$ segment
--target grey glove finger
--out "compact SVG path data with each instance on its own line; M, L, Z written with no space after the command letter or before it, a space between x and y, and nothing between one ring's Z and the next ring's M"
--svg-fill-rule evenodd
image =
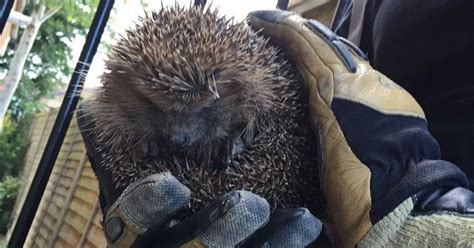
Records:
M190 191L169 173L162 173L148 176L128 186L109 210L104 221L104 232L110 247L130 247L134 242L138 236L146 232L148 228L157 223L166 223L179 211L185 208L189 202Z
M263 247L304 247L315 241L321 232L322 226L321 222L315 217L305 208L295 208L289 209L279 210L273 213L268 223L263 228L259 230L249 239L239 246L240 248Z
M244 191L233 191L221 197L187 219L171 227L153 230L140 237L140 245L148 247L153 245L162 247L234 247L249 237L269 221L270 213L270 209L266 200L250 192Z
M270 208L266 200L248 191L236 191L239 195L240 199L236 205L232 208L221 218L206 228L199 236L200 240L208 247L234 247L249 237L264 225L267 223L270 217Z
M317 239L322 229L322 223L315 217L305 208L302 208L303 213L290 221L287 225L280 229L276 231L272 237L267 242L264 247L269 247L274 248L279 247L283 248L288 247L305 247Z

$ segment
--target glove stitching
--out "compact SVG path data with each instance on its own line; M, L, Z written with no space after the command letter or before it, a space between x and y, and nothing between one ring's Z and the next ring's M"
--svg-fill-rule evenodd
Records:
M379 106L374 105L362 99L358 98L354 98L352 97L348 94L343 95L338 93L337 97L335 94L335 98L341 99L357 103L362 104L368 107L377 112L388 115L398 115L417 118L421 119L425 121L427 120L424 117L419 114L415 112L399 110L389 110Z
M430 210L432 211L421 212L417 211L413 211L410 215L414 217L423 216L427 216L435 214L438 215L453 215L459 217L461 217L474 218L474 213L461 213L453 211L445 210Z

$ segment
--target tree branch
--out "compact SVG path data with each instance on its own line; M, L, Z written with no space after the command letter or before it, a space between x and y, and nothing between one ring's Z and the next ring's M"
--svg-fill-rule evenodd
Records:
M60 10L61 10L62 6L60 7L56 7L58 8L51 9L46 12L41 20L41 22L44 22L45 21L54 15Z
M14 10L12 10L9 17L8 16L8 21L10 21L14 23L19 26L27 26L32 22L32 18Z

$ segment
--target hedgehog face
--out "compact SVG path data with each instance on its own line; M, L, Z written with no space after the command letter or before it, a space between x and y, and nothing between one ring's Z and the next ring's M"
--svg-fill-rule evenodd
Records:
M275 61L276 49L268 46L265 40L252 31L243 23L234 24L232 20L228 20L207 9L192 8L185 11L170 11L165 9L147 16L132 30L118 42L106 64L109 71L103 75L103 87L97 100L103 111L97 111L97 118L102 130L114 130L123 134L128 134L127 139L142 143L148 140L155 141L177 151L183 151L189 156L204 156L212 159L217 156L227 161L242 149L255 133L254 124L271 110L274 97L273 81L279 76L274 74L280 69ZM114 137L109 143L117 143ZM109 136L114 136L113 131L109 131Z
M280 208L307 207L312 211L320 208L318 188L316 138L309 125L310 119L304 87L295 67L277 50L243 23L233 23L206 9L184 9L177 7L171 7L146 16L139 24L117 43L106 64L108 69L103 76L103 86L95 100L85 106L92 122L94 139L103 158L101 166L112 174L114 187L124 189L132 182L149 175L168 171L191 190L189 211L183 215L189 216L225 193L235 190L249 190L266 199L273 210Z

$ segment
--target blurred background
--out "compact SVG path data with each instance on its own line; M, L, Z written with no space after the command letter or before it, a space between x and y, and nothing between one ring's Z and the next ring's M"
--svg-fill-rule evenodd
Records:
M46 143L73 69L81 51L90 24L99 0L16 0L8 21L0 37L0 243L0 247L4 246L18 215ZM105 247L106 243L102 233L100 222L101 218L97 198L97 183L86 157L84 147L74 119L68 131L26 242L26 247ZM104 59L115 39L147 11L160 9L162 5L166 6L171 4L190 5L191 0L140 0L117 0L115 4L100 46L87 75L82 95L83 98L92 97L96 88L100 86L100 77L104 69ZM300 13L305 17L316 19L327 25L331 22L333 12L337 4L337 0L290 0L289 10ZM220 9L221 14L243 20L249 11L263 9L274 9L278 0L241 0L237 1L221 0L212 0L212 6Z

